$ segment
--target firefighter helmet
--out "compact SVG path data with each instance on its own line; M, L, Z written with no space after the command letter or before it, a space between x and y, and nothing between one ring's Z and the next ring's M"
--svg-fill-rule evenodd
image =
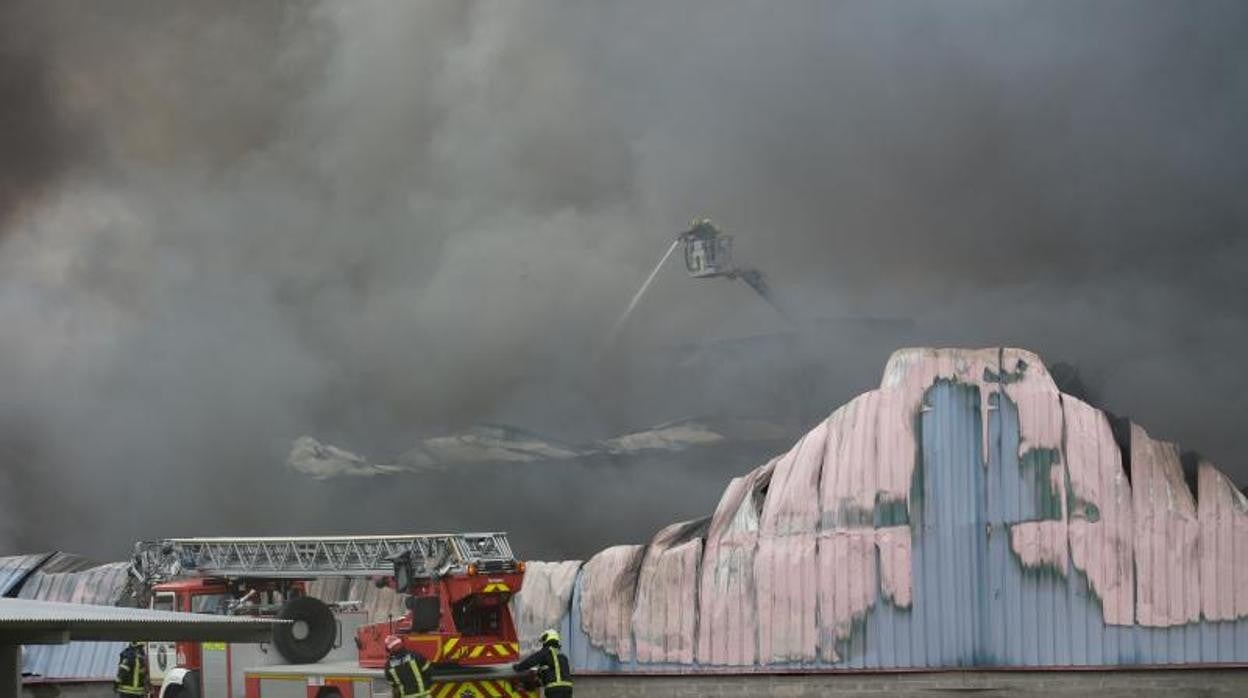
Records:
M541 634L540 641L543 646L551 644L560 644L560 637L558 632L553 629L548 629Z
M384 641L384 646L389 654L398 654L403 649L404 644L401 638L396 635L388 635Z

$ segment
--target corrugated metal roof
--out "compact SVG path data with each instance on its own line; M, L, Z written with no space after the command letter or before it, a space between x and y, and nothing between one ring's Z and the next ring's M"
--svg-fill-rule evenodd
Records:
M29 575L18 596L23 599L113 606L122 599L127 579L127 563L113 563L92 567L90 562L79 556L57 553L48 557L41 567ZM117 657L125 643L116 642L72 642L62 645L28 645L24 654L23 673L40 677L44 680L108 681L115 675Z
M19 627L61 627L68 623L98 624L102 627L138 623L158 625L216 626L269 625L267 618L259 620L252 617L186 613L170 611L88 604L20 599L0 599L0 620L4 630L9 631Z
M34 554L0 557L0 597L11 596L15 593L27 576L53 555L52 553Z
M114 605L121 600L127 580L128 563L118 562L100 565L73 572L46 572L41 569L32 573L18 593L18 598L26 599L86 604L99 604Z
M111 676L117 658L115 640L212 640L242 642L258 642L269 638L272 624L288 622L271 618L208 615L84 604L16 599L0 599L0 633L10 642L47 642L49 634L65 634L69 639L82 638L91 642L76 643L71 652L59 654L33 648L26 649L23 673L40 673L43 680L58 679L105 680ZM94 667L106 663L110 670L102 676Z
M99 565L99 563L81 555L59 551L52 554L37 570L42 573L80 572Z
M568 620L568 650L577 668L604 671L691 671L702 667L868 669L959 667L1040 667L1248 662L1248 500L1210 463L1184 468L1177 446L1153 439L1133 424L1120 444L1105 414L1058 390L1038 357L1026 351L994 348L982 350L902 350L891 358L881 386L839 409L781 458L730 484L704 538L678 542L667 528L648 546L613 547L591 558L577 577ZM689 637L698 638L692 657L687 650Z

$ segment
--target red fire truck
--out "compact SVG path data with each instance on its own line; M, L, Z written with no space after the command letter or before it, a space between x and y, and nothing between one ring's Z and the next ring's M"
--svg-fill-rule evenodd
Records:
M393 633L434 663L434 696L537 696L510 668L520 651L508 603L523 581L524 563L514 557L505 533L374 536L226 538L184 538L137 542L131 571L152 608L206 613L271 616L291 621L276 627L271 643L148 643L152 690L162 698L356 698L390 694L382 672L386 660L383 639ZM329 604L308 595L308 582L322 577L366 576L405 595L405 612L400 618L372 623L357 604Z

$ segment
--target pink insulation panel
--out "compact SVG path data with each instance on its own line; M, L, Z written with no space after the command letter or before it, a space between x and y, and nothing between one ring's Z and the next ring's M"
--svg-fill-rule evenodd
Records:
M519 641L524 649L535 649L539 635L547 629L557 628L567 611L573 594L576 578L582 563L577 561L548 562L532 561L526 563L523 585L520 591L514 595L510 603Z
M648 547L638 576L636 600L632 623L637 659L644 662L693 663L695 654L696 628L698 609L698 583L702 554L702 542L700 537L684 540L689 523L671 525L660 532Z
M1248 566L1248 500L1227 477L1207 462L1201 462L1198 471L1199 519L1200 530L1199 547L1200 554L1201 608L1205 618L1217 621L1234 620L1248 615L1248 584L1244 583L1244 571Z
M1134 567L1132 492L1122 464L1122 457L1104 413L1071 396L1062 396L1066 434L1063 452L1071 489L1071 501L1066 504L1070 547L1074 566L1086 575L1092 590L1101 601L1105 623L1128 626L1134 623L1135 572Z
M810 578L818 583L815 592L818 601L821 659L832 663L840 659L836 649L839 643L848 639L853 621L863 617L876 600L878 584L876 558L877 536L874 530L867 528L827 532L819 535L817 555L818 573ZM909 532L905 536L909 541Z
M722 497L712 518L705 543L700 583L697 658L700 663L733 666L752 665L757 662L757 615L754 588L754 562L763 492L769 485L775 465L774 461L742 477L733 479Z
M1136 619L1139 624L1149 626L1166 626L1190 623L1199 619L1201 600L1198 558L1199 525L1194 498L1183 477L1178 449L1174 444L1152 439L1140 426L1131 424L1131 448L1136 580Z
M759 626L758 631L759 655L765 663L812 661L815 656L816 626L816 538L820 516L819 486L828 425L825 421L809 432L784 456L776 462L760 523L754 573Z
M1064 574L1068 573L1068 507L1066 487L1066 466L1060 455L1063 443L1063 428L1064 416L1061 396L1048 372L1034 355L1016 355L1005 360L998 375L1000 388L1017 407L1019 426L1019 443L1017 455L1020 459L1032 451L1052 451L1060 454L1040 476L1051 491L1057 493L1060 504L1060 518L1015 523L1009 527L1011 547L1025 567L1048 567Z
M607 548L591 558L584 566L582 581L582 628L594 645L624 660L633 658L632 625L637 578L646 546L636 545L625 545Z

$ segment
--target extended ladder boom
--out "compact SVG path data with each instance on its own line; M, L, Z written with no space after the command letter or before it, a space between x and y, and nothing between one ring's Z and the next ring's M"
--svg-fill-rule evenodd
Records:
M170 538L136 543L131 573L146 585L185 576L205 576L231 578L261 578L310 579L327 576L388 576L394 574L394 559L407 554L416 575L437 576L455 571L465 571L471 564L484 571L514 567L516 562L505 533L430 534L383 536Z

